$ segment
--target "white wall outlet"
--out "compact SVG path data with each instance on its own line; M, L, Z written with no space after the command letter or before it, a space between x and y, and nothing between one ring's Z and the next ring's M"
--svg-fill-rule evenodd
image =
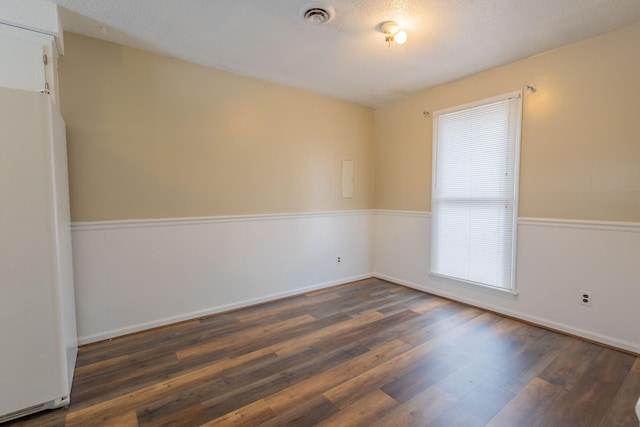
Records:
M592 293L591 291L581 290L580 293L580 304L586 306L591 307L592 303Z
M336 264L339 264L337 265L341 264L342 260L341 261L341 256L337 256L336 260Z

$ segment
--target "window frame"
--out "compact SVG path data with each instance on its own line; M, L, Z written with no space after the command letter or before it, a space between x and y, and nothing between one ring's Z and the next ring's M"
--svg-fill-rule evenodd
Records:
M431 221L430 250L429 276L441 279L448 283L459 285L476 290L481 290L488 293L500 295L510 295L514 297L518 295L516 279L517 262L517 229L519 197L520 163L523 101L523 90L518 90L487 98L444 109L434 111L433 116L432 142L431 205L433 210L434 195L436 191L438 159L438 116L457 112L510 99L517 99L516 112L515 133L513 199L511 234L511 262L510 281L511 287L507 288L445 275L433 272L432 270L434 247L433 243L433 211Z

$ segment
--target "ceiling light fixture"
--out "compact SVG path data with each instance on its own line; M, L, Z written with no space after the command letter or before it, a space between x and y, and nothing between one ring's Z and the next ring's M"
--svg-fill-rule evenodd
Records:
M400 29L399 25L394 21L387 21L380 24L380 29L385 35L385 40L388 44L390 48L391 42L395 42L399 44L404 44L407 40L407 33Z

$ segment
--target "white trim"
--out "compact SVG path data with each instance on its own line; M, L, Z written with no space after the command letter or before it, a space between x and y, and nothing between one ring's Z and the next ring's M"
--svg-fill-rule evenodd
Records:
M546 218L532 218L525 217L521 218L518 218L518 226L534 226L583 229L592 230L616 231L625 232L640 232L640 222L605 221L585 220L558 219Z
M474 108L480 106L498 102L513 98L518 98L522 99L523 95L521 90L518 90L506 93L496 96L482 99L460 105L438 110L433 112L432 116L434 119L438 116L447 114L463 110Z
M625 232L640 232L640 222L610 221L588 220L560 219L548 218L520 217L516 220L518 226L536 226L566 228L574 228L592 230L618 231ZM431 218L431 212L394 210L386 210L376 209L371 212L377 215L406 216L411 216L427 218Z
M517 297L518 293L515 289L501 288L478 282L468 281L435 273L428 273L431 277L449 284L460 286L468 289L484 293L511 298L515 300Z
M514 171L513 206L511 230L512 249L511 270L511 287L510 292L517 296L517 271L518 267L517 263L518 251L518 225L519 205L520 195L519 197L520 177L521 151L522 123L523 117L523 89L518 92L518 99L516 125L516 135L515 148Z
M74 222L70 226L73 232L100 230L133 228L152 227L180 226L215 223L254 221L279 220L288 219L298 219L355 215L367 215L373 213L373 210L347 210L345 211L336 211L296 213L260 214L218 216L173 218L120 220L100 221Z
M372 212L377 215L386 215L401 216L416 217L427 218L431 217L431 212L418 211L396 210L388 210L376 209Z
M463 303L529 322L538 325L608 345L636 353L640 355L640 345L628 341L620 340L579 328L576 328L566 324L552 321L539 317L530 315L517 311L507 309L492 304L482 303L472 299L466 298L426 286L421 285L378 273L374 273L373 276L394 283Z
M510 228L511 260L509 267L509 287L506 291L517 296L516 287L518 232L519 186L520 171L521 137L523 106L523 91L519 90L484 99L434 112L433 119L432 142L432 170L431 201L432 207L438 199L437 185L439 159L437 146L441 143L438 128L441 116L473 109L507 101L516 100L515 111L515 139L513 147L514 151L513 178L513 195L511 199L512 210L510 217L511 224ZM502 289L496 286L474 282L459 278L465 285L478 286L486 289L495 290ZM433 232L430 237L431 259L431 269L433 269L434 261L438 251L434 251L434 238ZM452 279L457 278L441 275L432 271L431 274ZM437 227L439 217L435 216L435 222Z
M231 222L310 218L315 217L326 217L352 215L364 215L368 214L430 218L432 212L400 210L372 209L374 210L359 210L295 213L264 214L196 217L119 220L74 222L70 225L73 232L97 230L168 226ZM581 220L521 217L517 219L517 226L536 226L598 230L633 232L640 232L640 222Z
M78 344L82 345L125 335L179 322L196 319L211 315L251 306L284 298L299 295L316 290L330 287L365 279L373 277L372 274L362 274L333 281L321 283L284 292L269 295L263 297L250 299L220 306L212 307L202 310L195 311L152 321L115 329L105 331L100 333L78 337Z

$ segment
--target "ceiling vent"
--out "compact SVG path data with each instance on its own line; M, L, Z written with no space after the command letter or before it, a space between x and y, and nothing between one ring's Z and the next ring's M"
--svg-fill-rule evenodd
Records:
M314 24L324 24L328 22L333 18L335 14L335 10L330 6L320 3L314 2L310 2L312 3L307 3L302 6L299 11L299 15L303 18L309 23Z

